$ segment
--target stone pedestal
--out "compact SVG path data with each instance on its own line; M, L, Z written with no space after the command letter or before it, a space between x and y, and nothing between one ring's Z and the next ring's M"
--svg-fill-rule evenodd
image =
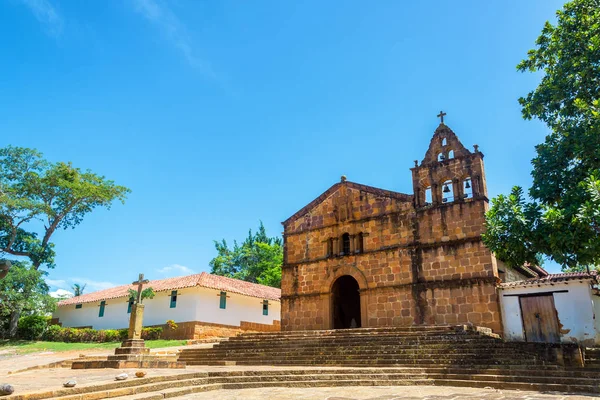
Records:
M129 325L128 337L131 341L136 339L141 340L141 335L143 327L143 323L144 305L142 304L134 304L132 307Z
M72 369L118 368L116 369L131 368L185 368L185 362L179 362L176 355L168 356L164 356L150 355L144 341L141 337L144 306L141 304L135 304L132 308L132 314L130 318L129 331L129 339L122 342L121 347L115 349L115 354L107 357L107 360L81 361L74 361L72 364Z
M72 369L88 369L111 368L121 369L128 368L185 368L185 362L177 361L178 355L173 355L161 356L149 354L149 349L145 347L144 339L128 339L121 343L121 347L115 349L115 354L107 357L107 360L74 361L72 364Z

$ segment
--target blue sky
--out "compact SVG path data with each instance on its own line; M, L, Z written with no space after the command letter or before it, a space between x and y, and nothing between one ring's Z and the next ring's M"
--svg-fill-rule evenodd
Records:
M94 212L76 229L56 233L57 268L48 275L54 289L69 287L73 283L88 283L88 291L134 280L141 271L152 279L208 270L216 239L241 239L262 220L271 235L281 233L281 222L340 179L342 173L352 181L407 193L411 192L410 166L423 156L439 120L435 117L442 108L447 113L446 122L469 149L477 142L485 156L489 196L507 193L515 183L528 188L534 147L548 132L540 122L522 120L517 98L534 88L540 76L517 73L515 66L532 46L546 20L552 20L563 2L552 0L459 1L295 2L257 1L127 0L119 1L1 0L0 5L0 37L2 53L0 65L0 145L35 147L52 161L72 161L77 167L88 168L134 190L125 204Z

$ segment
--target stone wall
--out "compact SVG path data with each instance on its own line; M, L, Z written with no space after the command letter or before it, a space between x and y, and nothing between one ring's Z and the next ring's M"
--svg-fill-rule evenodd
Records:
M187 339L191 340L212 337L227 337L239 335L240 333L249 331L256 332L271 332L280 330L280 322L276 321L271 325L242 321L240 326L227 325L197 321L188 321L186 322L177 322L177 329L172 329L165 325L156 325L163 328L161 338L171 340L182 340Z

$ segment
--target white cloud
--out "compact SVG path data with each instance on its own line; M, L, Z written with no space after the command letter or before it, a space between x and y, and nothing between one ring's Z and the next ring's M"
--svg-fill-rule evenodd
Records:
M74 277L70 279L71 282L79 284L83 286L85 284L86 286L83 294L95 291L102 290L114 287L119 285L112 282L104 281L97 281L85 278Z
M62 33L63 27L63 19L54 6L47 0L20 0L24 5L28 7L35 17L45 28L48 33L53 36L58 36Z
M196 56L193 47L192 42L187 32L187 28L170 8L161 0L133 0L135 10L147 20L159 29L164 34L174 47L180 51L190 66L199 70L208 77L214 78L215 76L210 65Z
M70 298L74 296L75 295L71 292L66 290L60 289L57 290L53 292L49 292L49 295L54 298Z
M64 289L70 288L70 285L64 280L59 280L45 279L46 282L50 287L54 287Z
M175 276L190 275L195 273L193 270L185 266L177 264L173 264L171 265L163 268L157 269L157 272L163 275L168 276Z

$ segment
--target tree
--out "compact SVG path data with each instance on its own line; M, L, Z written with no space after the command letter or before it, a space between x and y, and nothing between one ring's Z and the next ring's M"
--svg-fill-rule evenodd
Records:
M281 287L281 268L283 261L283 248L282 239L278 237L268 237L261 221L258 230L254 235L250 229L248 236L240 246L235 240L232 250L228 246L226 240L215 241L215 245L218 255L210 261L211 273L275 287Z
M42 266L54 268L55 245L51 242L52 235L59 229L74 228L81 223L86 214L98 207L109 208L115 199L124 202L130 190L88 170L83 171L65 162L52 163L44 159L41 153L33 149L9 146L0 150L0 255L9 255L25 258L32 262L32 268L37 270ZM14 309L15 315L11 317L11 332L15 333L20 310Z
M144 289L143 289L141 293L140 299L140 303L143 303L143 299L144 300L148 298L151 299L155 297L155 293L152 287L148 287ZM133 289L128 289L130 299L137 299L138 291Z
M82 295L87 285L85 284L82 285L78 284L74 284L73 283L72 288L74 295L74 297L77 297Z
M32 267L29 262L15 261L4 280L0 280L0 317L4 323L3 329L8 329L9 335L14 337L14 333L10 332L11 324L11 319L18 315L45 315L54 311L56 304L56 300L49 295L49 288L44 279L45 273Z
M110 208L114 200L119 200L123 203L130 190L89 171L83 171L65 162L51 163L42 158L42 154L32 149L9 146L0 150L0 252L7 254L28 258L36 269L43 265L54 268L54 245L49 241L57 229L74 228L81 223L85 216L97 207ZM35 225L40 222L44 223L39 236Z
M533 184L529 191L529 202L521 198L519 202L507 203L507 197L496 198L487 216L487 232L484 236L485 244L502 259L503 253L511 253L507 260L511 266L535 261L536 252L556 261L566 270L580 270L600 264L600 236L598 230L598 216L591 207L598 204L597 191L600 174L600 0L573 0L557 12L557 26L546 22L534 48L528 52L528 57L517 66L518 71L544 72L540 84L526 96L519 99L524 119L538 118L549 126L550 132L543 143L537 146L532 170ZM502 227L517 227L519 229L502 232ZM523 223L530 232L523 232Z

